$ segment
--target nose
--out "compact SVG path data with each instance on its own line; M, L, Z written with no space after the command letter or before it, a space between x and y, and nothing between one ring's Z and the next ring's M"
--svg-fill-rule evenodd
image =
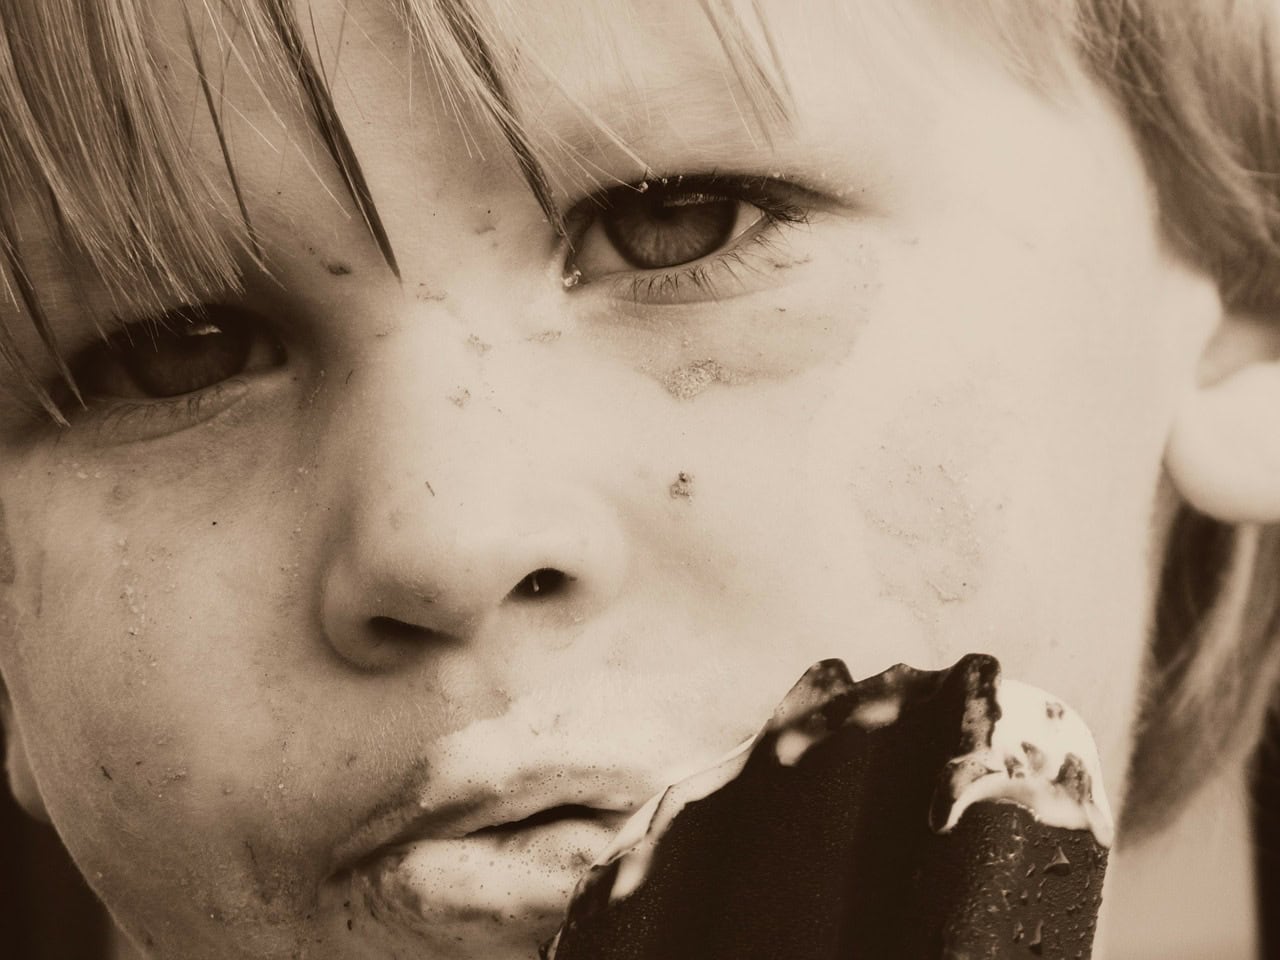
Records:
M468 644L501 618L510 628L511 642L538 642L538 637L578 628L610 602L620 581L621 556L614 521L603 511L557 509L554 504L533 504L511 497L487 496L474 488L450 504L436 504L424 487L415 504L403 495L391 511L375 511L367 506L353 512L325 574L321 617L329 644L346 661L365 669L384 669L409 660L426 646Z
M329 503L337 505L322 578L321 619L328 644L346 662L365 670L385 670L408 664L427 650L472 644L510 655L503 643L562 645L611 603L622 582L626 557L619 518L575 463L582 448L560 417L537 417L526 423L495 410L460 411L455 405L426 401L418 407L435 411L406 418L403 398L393 405L398 416L389 416L374 397L344 411L337 441L345 447L328 458L361 466L344 474ZM548 422L561 424L549 433Z

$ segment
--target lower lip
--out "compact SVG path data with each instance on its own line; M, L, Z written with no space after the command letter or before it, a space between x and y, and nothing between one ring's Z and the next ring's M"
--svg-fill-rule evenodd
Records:
M401 846L352 873L352 893L384 919L423 929L474 923L550 928L551 933L564 913L575 884L614 837L614 829L593 821L573 819L517 831L477 835L453 840L422 840Z

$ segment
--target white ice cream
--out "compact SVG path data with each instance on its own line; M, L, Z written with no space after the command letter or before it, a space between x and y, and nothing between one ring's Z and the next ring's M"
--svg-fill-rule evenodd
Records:
M1018 681L1000 678L996 696L1002 715L993 728L990 746L955 759L950 763L953 806L941 832L950 831L971 804L985 800L1017 803L1029 810L1043 824L1071 829L1089 829L1099 844L1109 848L1114 840L1114 820L1102 786L1101 768L1094 739L1083 720L1061 701L1042 690Z

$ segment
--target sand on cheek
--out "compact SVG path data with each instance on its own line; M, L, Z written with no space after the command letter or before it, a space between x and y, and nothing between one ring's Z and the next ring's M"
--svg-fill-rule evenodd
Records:
M10 511L3 538L7 584L0 588L0 632L6 672L37 783L53 820L85 876L138 941L151 942L180 956L206 935L218 942L217 928L257 911L269 912L254 891L254 858L270 861L267 843L252 851L221 826L230 797L221 795L222 781L206 774L211 766L207 745L193 744L192 731L199 732L201 711L191 688L192 676L172 643L174 621L164 573L168 561L105 519L91 538L81 538L74 550L45 551L30 531L63 530L73 517Z
M16 514L0 503L0 640L6 684L13 701L15 722L25 744L32 774L50 815L90 883L100 890L111 884L111 837L127 835L130 782L122 760L106 754L97 758L98 744L110 743L110 736L95 719L104 699L97 687L106 678L87 664L68 622L61 617L67 603L43 604L47 565L38 539L22 538L23 531L42 526L27 512Z
M53 818L88 879L137 941L155 943L164 955L204 956L198 944L223 945L229 928L248 926L292 944L287 928L303 912L297 908L296 870L278 836L270 834L263 819L280 814L281 801L249 772L237 770L220 776L242 748L224 743L222 757L201 733L208 719L196 696L188 696L183 670L151 635L166 620L160 611L139 630L144 611L157 609L141 589L116 601L124 610L113 613L102 632L128 636L128 644L112 644L118 665L93 669L93 655L78 651L70 657L77 678L64 678L53 667L40 670L27 694L37 702L79 703L76 710L35 708L33 725L39 740L54 747L40 751L39 772ZM56 633L41 624L41 636L27 635L29 649Z
M898 602L924 624L937 628L946 609L972 598L983 586L986 546L999 540L1003 506L998 494L983 488L992 446L976 438L972 423L997 420L997 412L987 407L973 382L939 392L927 391L905 400L898 414L885 424L875 455L861 458L855 470L853 490L868 531L868 544L886 596Z

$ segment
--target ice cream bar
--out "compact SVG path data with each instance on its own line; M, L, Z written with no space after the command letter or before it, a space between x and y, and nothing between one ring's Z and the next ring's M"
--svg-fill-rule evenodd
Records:
M838 659L819 662L800 679L759 734L714 766L665 790L635 815L578 885L559 933L542 951L548 960L968 960L1027 957L1089 958L1113 828L1092 736L1078 716L1056 698L1024 684L1002 679L996 659L970 654L947 671L920 671L901 664L856 684Z

